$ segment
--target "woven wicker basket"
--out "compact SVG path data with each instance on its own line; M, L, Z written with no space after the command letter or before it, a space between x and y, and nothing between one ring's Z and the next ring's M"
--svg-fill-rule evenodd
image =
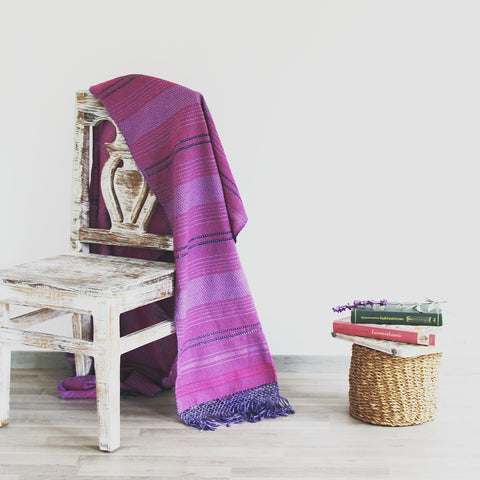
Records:
M357 419L373 424L393 426L402 426L419 424L433 420L437 413L438 379L441 353L432 354L409 358L401 358L358 345L353 343L349 377L349 388L350 414Z

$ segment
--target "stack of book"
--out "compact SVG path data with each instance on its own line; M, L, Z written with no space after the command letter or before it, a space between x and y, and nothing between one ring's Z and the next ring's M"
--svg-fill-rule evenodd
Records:
M403 358L412 357L441 352L437 344L439 327L443 326L442 311L437 302L427 302L419 304L411 304L389 303L383 301L378 303L372 302L354 302L353 306L346 306L351 311L349 316L333 321L332 336L337 338ZM341 307L341 312L346 307ZM339 311L338 307L333 311Z

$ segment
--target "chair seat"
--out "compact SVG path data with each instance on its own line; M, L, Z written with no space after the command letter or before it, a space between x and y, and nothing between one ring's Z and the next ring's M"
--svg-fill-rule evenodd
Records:
M15 286L22 286L34 288L67 292L99 297L113 295L155 283L173 275L175 267L170 263L104 255L79 253L60 255L22 264L0 271L0 284Z

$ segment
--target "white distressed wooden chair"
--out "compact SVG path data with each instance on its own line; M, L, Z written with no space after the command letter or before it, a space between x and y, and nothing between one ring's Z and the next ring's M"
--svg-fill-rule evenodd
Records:
M142 247L164 250L173 250L172 236L147 233L146 229L157 202L134 161L123 136L100 102L88 91L77 92L77 108L74 165L72 228L71 239L72 253L39 260L0 271L0 419L2 427L9 422L10 356L15 345L28 345L54 351L74 353L77 376L88 374L93 356L96 376L97 406L99 449L113 452L120 444L120 356L124 353L173 333L175 329L173 321L165 321L120 338L119 314L123 312L172 296L174 289L174 264L168 263L87 253L90 243ZM88 194L91 156L92 127L104 120L109 120L116 128L116 139L105 145L110 156L101 173L102 192L111 220L110 230L89 228L89 198ZM73 337L68 337L31 331L30 326L66 313L71 311L73 322ZM38 308L33 312L13 318L9 318L9 303Z

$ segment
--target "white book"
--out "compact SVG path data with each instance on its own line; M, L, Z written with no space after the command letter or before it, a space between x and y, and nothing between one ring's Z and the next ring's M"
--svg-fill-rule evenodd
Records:
M435 353L439 353L442 351L436 346L429 346L412 344L387 340L349 335L332 332L332 336L335 338L347 341L395 356L406 358L431 354Z

